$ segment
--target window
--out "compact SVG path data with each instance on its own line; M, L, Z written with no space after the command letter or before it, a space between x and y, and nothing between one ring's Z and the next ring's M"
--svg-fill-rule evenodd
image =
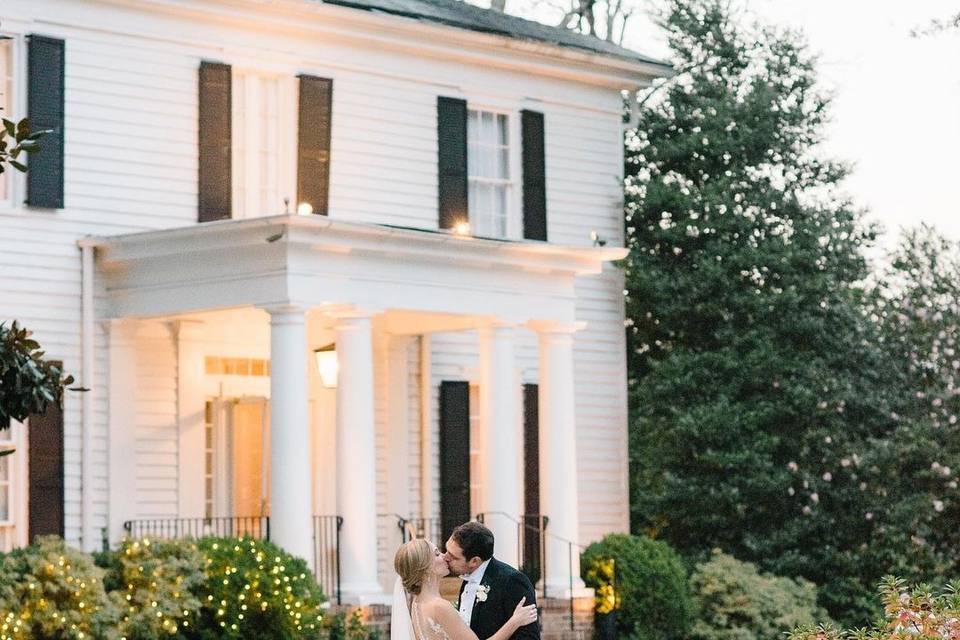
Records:
M234 68L232 89L233 218L238 219L281 214L295 209L296 185L296 78L276 75L266 75Z
M15 113L13 95L14 79L13 75L14 63L14 40L0 36L0 73L0 116L14 121L18 120ZM0 175L0 201L8 201L11 190L10 184L14 170L11 169Z
M468 140L468 202L471 231L473 235L486 237L505 238L511 233L509 221L511 184L510 175L510 147L509 118L506 114L469 109L467 126Z

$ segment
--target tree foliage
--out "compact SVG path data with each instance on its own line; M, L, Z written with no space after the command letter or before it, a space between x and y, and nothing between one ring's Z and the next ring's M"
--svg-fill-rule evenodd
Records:
M643 536L633 536L625 534L611 534L592 544L584 551L581 562L581 569L586 585L596 590L597 612L601 614L612 614L617 638L643 638L649 640L677 640L685 637L691 621L692 606L689 592L687 572L678 554L666 543Z
M695 640L781 640L784 634L798 627L827 623L830 617L817 604L817 591L815 585L807 581L775 576L759 572L755 565L739 561L726 554L715 552L709 561L698 565L691 576L691 585L697 616L689 637Z
M879 328L864 312L868 267L863 253L877 235L839 190L848 168L817 153L828 117L829 97L818 89L815 63L798 34L766 28L743 29L722 0L672 1L664 22L680 75L644 102L638 128L627 145L627 287L632 409L633 526L669 541L685 554L702 559L714 546L778 575L805 577L821 586L821 601L834 614L861 621L877 608L872 588L894 560L879 553L866 557L879 523L864 514L863 504L885 505L885 469L863 466L875 446L895 433L907 373L883 346Z
M32 333L14 321L9 326L0 322L0 429L8 428L11 420L23 421L32 414L42 414L49 404L61 401L63 388L73 382L72 376L64 376L62 368L45 359L40 346L32 337Z
M0 174L4 173L8 166L25 173L28 169L21 161L21 154L30 154L39 151L39 138L51 132L47 130L31 131L29 120L25 118L18 121L14 121L7 118L0 118L0 157Z

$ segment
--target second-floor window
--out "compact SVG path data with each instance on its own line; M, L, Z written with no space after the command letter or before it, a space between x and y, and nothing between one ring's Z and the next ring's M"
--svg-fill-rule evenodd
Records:
M506 114L472 109L468 113L467 131L468 143L468 195L469 221L472 233L477 236L505 238L510 234L511 196L510 141L509 118Z
M10 120L17 121L15 114L13 95L14 77L13 40L9 38L0 39L0 116ZM11 191L10 184L14 174L14 170L9 170L0 175L0 202L6 202L10 199ZM17 159L26 164L24 156Z
M232 147L233 217L237 219L279 214L296 208L296 139L297 89L296 78L251 72L234 68L232 92ZM286 198L290 204L283 204Z

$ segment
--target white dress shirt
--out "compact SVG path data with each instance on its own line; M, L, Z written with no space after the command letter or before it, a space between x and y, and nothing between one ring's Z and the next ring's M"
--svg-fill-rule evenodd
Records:
M490 561L489 559L481 564L472 573L462 575L461 579L465 581L466 585L461 595L459 606L459 612L460 616L469 627L470 624L477 592Z

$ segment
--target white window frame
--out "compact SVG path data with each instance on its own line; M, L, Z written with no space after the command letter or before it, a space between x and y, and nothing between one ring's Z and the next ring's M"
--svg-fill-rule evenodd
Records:
M0 449L15 449L15 453L5 457L8 468L8 478L0 481L0 490L8 491L8 518L0 520L0 552L7 552L17 547L27 545L27 534L28 458L27 428L19 422L11 421L10 428L0 432Z
M232 169L231 173L232 219L244 219L296 212L297 151L297 112L299 93L298 81L294 74L278 70L267 70L250 66L232 66L231 111L232 133ZM262 90L264 80L277 83L276 105L277 115L275 122L246 116L246 105L269 97ZM265 134L269 139L267 147L274 146L277 167L275 175L262 172L259 155L250 153L248 141L261 139ZM263 190L269 179L275 181L276 197L265 199L277 202L264 202ZM251 181L251 175L256 179L256 193L252 194L247 187ZM290 203L285 206L284 198ZM255 77L259 82L251 82Z
M523 239L522 218L522 194L521 177L522 145L519 112L519 108L512 105L494 104L484 101L473 101L467 98L467 111L468 127L471 112L488 113L506 117L508 154L508 179L498 179L476 178L472 176L469 164L470 150L470 138L468 133L467 143L468 167L468 194L470 184L478 180L491 184L505 184L507 188L506 199L506 232L502 239ZM471 226L471 233L475 233L472 212L468 210L468 220Z
M1 114L6 118L17 121L27 116L27 66L26 41L23 34L5 30L0 32L0 39L9 46L10 57L9 66L10 79L9 90L12 95L11 112ZM26 209L24 202L26 198L26 176L15 169L10 168L0 176L6 187L6 192L0 196L0 213L24 213ZM18 160L25 161L25 153Z

